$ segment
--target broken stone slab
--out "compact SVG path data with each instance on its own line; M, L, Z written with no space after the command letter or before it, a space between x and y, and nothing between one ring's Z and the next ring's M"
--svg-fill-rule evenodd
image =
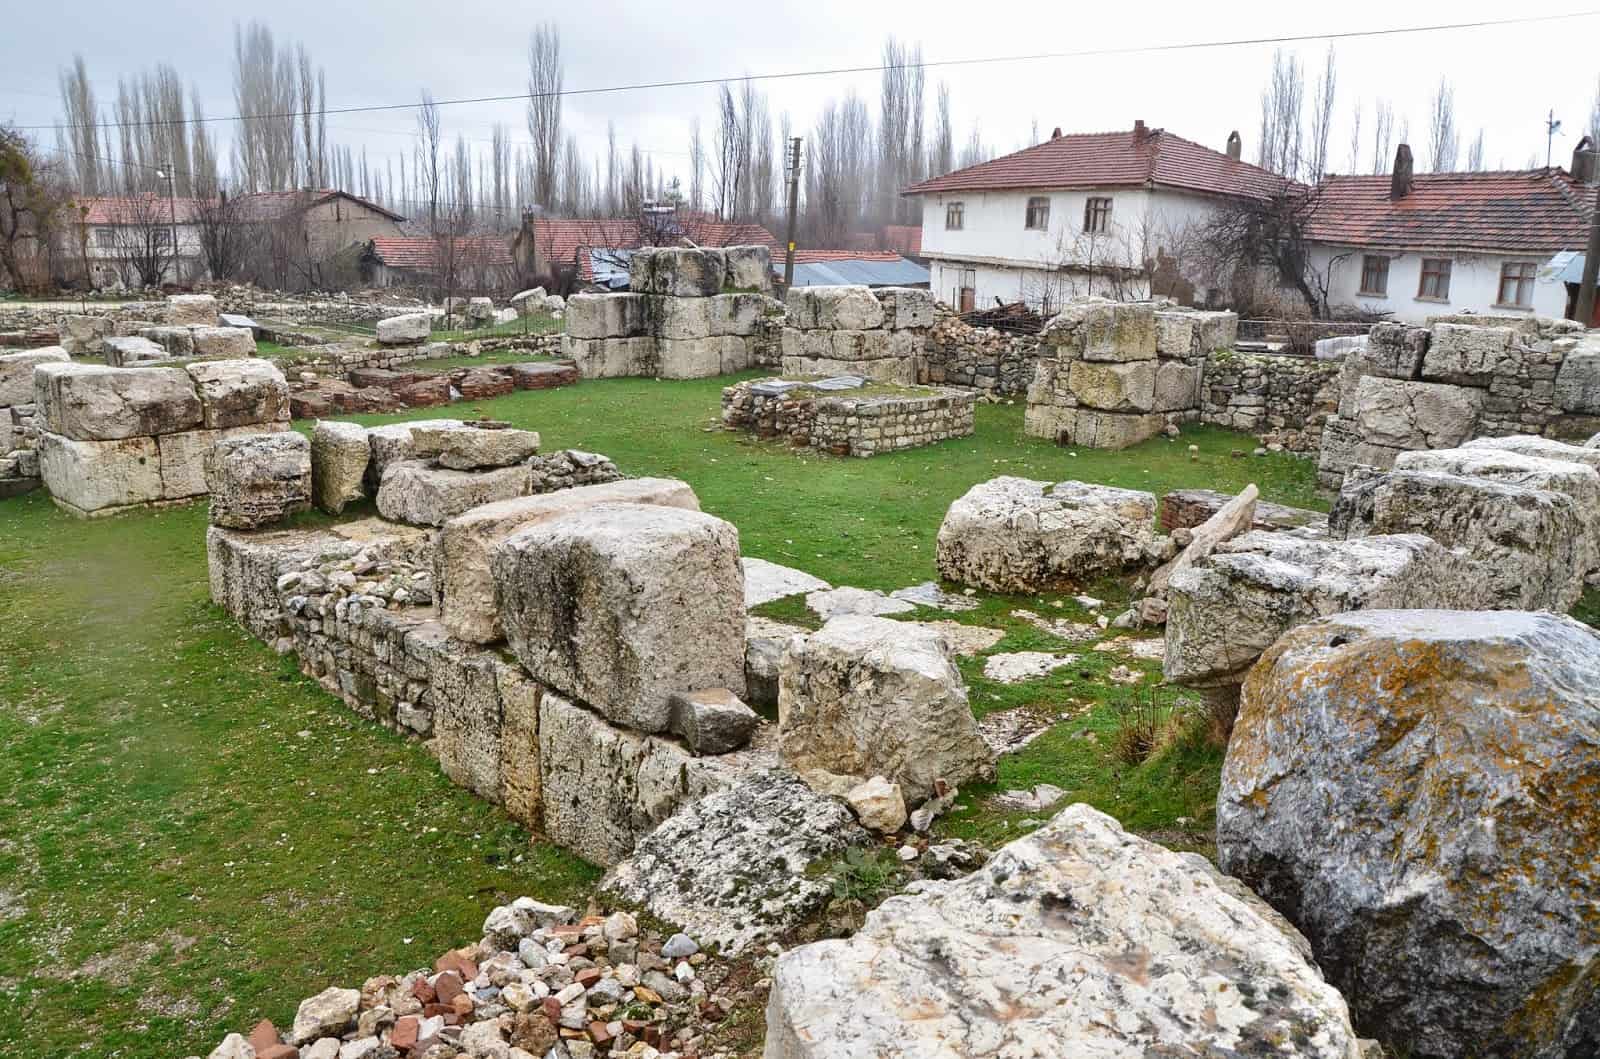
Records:
M985 626L960 623L952 620L942 619L934 621L906 623L935 631L943 639L951 653L958 656L971 657L991 648L1006 636L1006 631Z
M883 834L894 834L905 826L908 815L904 797L898 785L889 781L884 776L875 776L849 789L845 796L845 800L864 828Z
M450 519L480 505L527 495L530 490L528 467L522 465L475 472L454 470L418 460L391 463L385 470L376 497L378 509L385 518L412 525L441 526Z
M40 478L53 500L73 513L86 516L102 513L110 514L134 505L160 501L164 496L160 457L156 438L136 437L104 441L78 440L47 431L40 435L37 446Z
M247 328L220 327L198 327L191 329L191 341L194 354L201 357L236 358L253 358L256 353L256 344L253 331Z
M849 848L868 844L870 838L841 803L813 793L799 778L780 770L755 771L683 808L640 841L631 855L611 869L600 883L600 891L639 906L658 919L678 925L702 946L717 945L724 954L737 955L782 937L820 914L833 894L819 867Z
M776 708L778 702L780 665L784 649L792 636L808 634L808 629L760 617L748 617L746 624L746 638L745 655L746 701L757 706Z
M1600 986L1591 973L1600 943L1594 910L1600 897L1600 819L1592 810L1592 789L1600 768L1600 635L1575 620L1547 613L1372 610L1327 618L1295 629L1275 644L1247 679L1222 774L1217 823L1219 862L1303 929L1329 979L1343 990L1363 1027L1416 1056L1502 1055L1564 1057L1594 1050L1600 1031Z
M942 637L934 630L878 617L850 615L830 619L820 631L789 641L780 664L779 719L780 751L786 763L798 772L814 769L857 776L882 775L899 784L910 804L919 804L933 795L937 781L958 784L992 773L994 760L974 721L964 685Z
M785 319L788 326L804 330L871 330L883 327L885 319L884 309L869 287L862 285L817 285L792 287L785 294Z
M1511 452L1543 459L1578 463L1600 470L1600 445L1594 444L1600 438L1592 439L1584 445L1571 444L1533 435L1513 435L1511 436L1473 439L1464 443L1460 448L1472 450L1491 450Z
M1255 525L1257 500L1260 492L1255 484L1251 483L1202 524L1193 528L1189 543L1179 555L1155 571L1151 576L1148 587L1148 595L1160 598L1165 596L1168 584L1175 573L1192 565L1212 552L1219 545L1251 529Z
M35 401L47 430L75 440L110 440L150 436L192 429L202 425L202 406L191 378L182 368L120 368L70 363L45 363L36 366L34 374Z
M107 365L113 367L130 367L172 360L175 356L166 347L148 338L140 336L115 336L102 339L101 348Z
M516 390L550 389L575 384L581 379L576 366L565 363L537 362L510 365L510 369Z
M259 529L311 507L311 467L310 442L304 435L289 431L232 436L220 439L207 455L205 467L206 485L210 494L210 518L212 525L235 529Z
M170 295L166 298L165 313L165 323L174 326L214 326L218 323L217 301L215 296L207 294Z
M426 341L431 333L432 317L427 313L410 313L385 318L378 321L376 327L377 342L383 346L406 345L416 345Z
M61 345L70 355L88 355L102 353L102 339L115 334L116 322L111 317L73 314L64 317L61 324Z
M241 360L217 360L187 364L186 369L194 382L201 404L203 425L210 430L289 420L290 414L288 385L277 365L259 358Z
M889 596L893 599L901 600L922 606L954 612L962 612L978 609L979 601L971 596L944 592L936 582L929 581L890 592Z
M1478 567L1466 557L1450 552L1431 538L1418 533L1374 536L1348 540L1309 540L1278 533L1252 531L1222 545L1208 557L1171 578L1163 671L1168 682L1198 687L1234 687L1265 650L1291 628L1328 615L1365 609L1487 606L1491 602Z
M741 558L745 581L745 609L752 609L763 604L794 595L828 589L828 583L801 570L753 557Z
M209 491L205 475L206 459L217 442L225 438L289 430L289 423L281 422L256 424L212 430L194 430L160 435L154 439L158 447L163 500L177 500L204 495Z
M418 450L432 453L440 466L455 470L469 471L513 466L524 461L538 452L541 440L537 432L512 428L504 424L484 425L468 421L460 425L420 425L412 432Z
M935 300L931 291L925 289L902 287L880 287L872 291L884 309L884 326L899 330L933 327L935 318Z
M839 615L881 615L910 612L916 609L916 604L902 599L895 599L879 591L844 586L839 588L811 591L806 596L806 607L824 621Z
M668 728L671 692L724 687L736 694L744 693L745 617L737 531L731 524L700 512L675 507L615 502L594 505L523 527L496 547L491 563L502 625L512 652L539 682L591 706L612 721L647 733Z
M314 427L311 439L313 498L318 508L331 514L340 514L347 503L361 499L365 496L363 485L371 451L366 428L354 423L319 420Z
M1025 651L991 655L984 660L983 676L987 679L1002 683L1015 683L1044 678L1056 670L1075 664L1080 656L1073 654L1061 654L1039 651Z
M1029 436L1047 438L1060 444L1114 450L1126 448L1156 436L1167 426L1165 415L1154 413L1110 412L1086 407L1063 407L1048 403L1030 403L1025 414L1024 429Z
M1000 477L978 484L951 505L937 534L936 555L939 572L947 580L1000 592L1029 592L1083 582L1142 563L1154 539L1155 497L1151 493L1078 482L1051 483L1014 477Z
M427 460L438 454L419 439L419 432L425 432L432 428L462 427L465 422L459 419L429 419L378 426L367 430L371 453L366 484L370 496L377 493L384 472L391 463L412 460Z
M240 328L250 330L253 334L260 329L260 325L247 315L234 313L218 313L218 327L229 328Z
M669 697L669 731L681 737L696 755L728 753L747 745L761 721L761 717L728 689L717 688L673 693Z
M187 327L157 326L141 328L137 337L148 340L160 346L170 357L189 357L195 354L194 330ZM120 363L125 359L119 350L116 362L108 356L108 363Z
M809 384L811 389L827 392L837 392L853 390L862 388L867 384L867 379L861 375L849 374L834 375Z
M1445 384L1403 381L1369 376L1360 380L1355 397L1354 428L1361 443L1399 450L1412 450L1455 447L1475 435L1487 391Z
M633 251L629 259L629 288L636 294L662 295L679 298L706 298L721 292L727 270L726 257L722 250L710 248L646 247Z
M471 643L490 643L502 638L491 560L495 547L523 528L587 507L605 503L651 504L699 511L698 499L688 485L675 479L643 478L557 490L549 493L503 500L474 507L443 523L435 553L435 578L441 623L455 636Z
M1361 1059L1346 1003L1313 965L1303 939L1265 904L1222 876L1198 855L1176 853L1125 832L1113 819L1080 803L1062 810L1048 825L1000 849L984 867L956 881L919 883L915 892L888 898L850 939L818 942L787 950L777 960L767 1012L766 1059L829 1059L843 1055L895 1059L984 1055L1059 1056L1243 1055L1257 1052L1327 1059Z
M70 363L70 356L62 346L51 346L31 350L0 355L0 408L18 405L35 404L34 370L37 365L48 363Z
M1472 326L1439 322L1431 328L1431 337L1421 364L1420 379L1430 382L1441 382L1464 386L1486 387L1492 379L1508 370L1514 375L1517 366L1512 347L1517 334L1509 328Z

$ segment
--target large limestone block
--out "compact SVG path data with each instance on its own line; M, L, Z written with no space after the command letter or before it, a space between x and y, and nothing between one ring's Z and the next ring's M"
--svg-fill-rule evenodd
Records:
M460 471L417 460L389 464L383 472L376 499L379 512L387 519L418 526L441 526L449 519L479 505L526 495L531 491L529 469L522 465L479 471Z
M208 294L189 294L187 295L169 295L166 300L165 323L174 326L215 326L218 322L216 297Z
M1153 306L1147 303L1124 303L1095 299L1071 303L1048 324L1044 334L1047 343L1060 349L1064 359L1078 358L1095 361L1124 362L1155 359L1157 355L1157 330Z
M1163 360L1156 369L1155 374L1152 410L1159 412L1171 412L1200 409L1202 402L1203 368L1199 365L1186 363L1179 360Z
M512 466L526 461L538 452L542 440L537 432L512 428L502 422L483 423L470 421L457 425L418 425L412 433L418 449L432 455L440 466L455 470L469 471Z
M379 345L412 345L419 344L427 340L431 331L432 319L428 313L408 313L378 320L376 327L376 335Z
M1363 609L1427 607L1479 607L1490 602L1475 564L1420 533L1374 536L1348 540L1314 540L1254 530L1219 546L1211 555L1171 577L1168 590L1169 608L1165 636L1164 674L1168 681L1197 687L1238 685L1257 658L1287 630L1324 616Z
M1177 853L1123 831L1113 819L1085 805L1074 803L1037 831L1000 849L982 869L954 882L932 882L882 903L851 938L813 943L784 952L777 962L768 1006L765 1059L966 1059L973 1056L1019 1057L1280 1056L1361 1059L1346 1003L1310 961L1302 938L1267 906L1193 854Z
M458 427L464 425L461 419L428 419L386 425L372 428L367 433L371 451L366 483L369 495L375 495L385 472L391 464L406 461L428 459L437 455L437 450L431 448L421 439L433 436L427 433L428 428Z
M289 430L288 422L276 422L213 430L203 429L161 435L155 438L158 447L164 500L175 500L204 495L208 490L205 467L208 455L217 442L228 437Z
M101 340L116 333L116 321L106 316L70 315L63 318L61 325L61 345L70 355L85 355L101 353Z
M881 330L837 329L829 334L830 355L833 359L843 361L865 361L881 359L890 355L890 332Z
M70 363L70 357L65 349L59 345L0 355L0 408L16 405L33 404L35 400L33 379L35 366L46 363Z
M1031 436L1047 437L1061 444L1113 450L1129 447L1159 434L1166 424L1164 416L1156 413L1110 412L1086 407L1063 407L1041 404L1028 406L1025 419L1025 430Z
M198 329L162 325L151 327L141 328L138 337L146 339L162 347L170 357L186 357L195 355L195 334ZM253 355L253 351L242 355Z
M1404 380L1416 380L1420 378L1430 348L1432 334L1429 328L1395 322L1382 322L1372 325L1366 348L1357 355L1347 358L1344 369L1346 373L1354 369L1356 379L1363 375L1373 375ZM1342 408L1340 414L1347 414Z
M815 793L793 774L775 770L756 772L683 808L639 842L630 857L613 867L602 880L599 889L683 929L703 947L715 945L725 954L736 955L784 936L821 912L832 895L830 882L818 868L850 847L868 844L869 838L842 803Z
M956 786L993 772L994 754L978 731L961 677L950 657L947 643L936 630L874 616L846 615L832 619L810 636L789 641L780 664L779 689L780 754L797 773L815 769L863 777L881 775L899 784L909 804L918 804L932 796L940 779Z
M1584 341L1564 358L1555 380L1555 398L1558 405L1564 412L1588 415L1600 414L1600 338L1591 338Z
M1088 361L1075 361L1070 365L1067 384L1081 405L1100 410L1124 412L1148 412L1153 410L1157 369L1156 362L1105 363Z
M1550 613L1412 611L1348 613L1303 626L1278 641L1248 676L1223 771L1217 818L1219 860L1306 932L1329 979L1341 988L1363 1028L1417 1057L1512 1056L1558 1059L1600 1053L1600 816L1593 807L1600 754L1600 637L1590 628Z
M772 290L773 276L770 249L764 245L744 245L725 248L723 252L726 266L724 285L740 292L768 293Z
M160 455L156 440L147 436L104 441L78 440L45 431L40 437L38 447L41 480L53 498L78 513L90 514L163 499Z
M767 311L767 306L771 299L761 293L736 292L717 295L707 300L710 334L716 336L748 336L755 333L757 326Z
M530 525L601 503L634 503L676 507L698 512L698 499L688 484L672 479L643 478L567 489L478 506L444 523L435 553L435 584L442 624L453 635L468 642L489 643L502 638L491 560L494 549L509 536Z
M339 514L349 502L361 499L365 495L363 485L371 454L371 446L366 428L354 423L331 421L317 421L311 437L311 453L314 502L318 508L331 514Z
M741 343L741 339L707 338L655 339L658 359L657 373L661 378L678 379L706 378L721 374L723 370L724 343L730 341Z
M287 382L278 367L267 360L251 357L250 359L205 361L187 365L187 371L194 381L202 406L203 425L210 430L288 420L290 412Z
M869 287L862 285L823 285L791 288L785 295L786 325L804 330L868 330L882 328L885 322L884 309Z
M1474 439L1463 444L1463 449L1506 451L1543 459L1579 463L1600 470L1600 446L1570 444L1534 435L1513 435L1502 437Z
M858 375L876 381L907 386L916 385L916 365L912 358L887 357L874 360L841 360L829 358L789 357L782 358L782 371L785 376L825 375Z
M650 299L650 332L661 339L702 339L712 335L712 299L703 297L691 298L661 297Z
M648 299L640 293L611 293L607 294L576 294L568 299L565 315L566 333L574 339L588 339L626 338L645 334L648 329Z
M490 799L502 803L508 814L531 830L537 831L543 827L543 790L538 733L540 703L544 690L528 677L518 664L496 660L496 690L500 705L500 727L498 732L500 789L498 797Z
M590 705L611 721L646 733L668 728L671 693L719 687L743 695L745 615L737 530L729 523L690 509L632 503L603 503L526 526L496 547L492 561L501 623L513 653L539 682Z
M1224 311L1158 310L1155 314L1157 353L1164 358L1197 358L1216 352L1232 349L1237 339L1238 317L1236 313Z
M941 575L953 581L1001 592L1030 592L1061 585L1079 585L1104 574L1116 572L1141 561L1153 539L1156 499L1151 493L1078 482L1051 483L1006 476L979 483L950 506L936 539L936 559Z
M563 337L563 356L573 361L582 377L586 379L628 377L650 377L656 375L659 364L656 338L648 336L627 338L579 339L568 335Z
M502 755L503 720L498 678L503 665L494 653L449 638L441 626L431 622L406 634L406 654L426 666L433 699L433 748L442 770L453 782L496 804L503 802Z
M715 757L696 758L678 742L618 728L593 711L547 689L540 695L538 733L544 833L551 841L596 864L609 867L631 854L639 840L681 807L736 780L752 768L770 768L778 763L770 751L752 750Z
M1485 399L1485 391L1444 384L1410 382L1369 376L1361 379L1356 390L1354 427L1363 442L1395 449L1449 448L1460 444L1473 436Z
M243 327L199 327L191 330L193 353L200 357L250 358L255 356L256 346L253 330Z
M213 525L236 529L258 529L311 507L311 472L310 441L302 435L291 431L225 436L214 445L206 458L206 484L211 495L210 518Z
M114 367L130 367L161 362L173 359L173 353L165 346L143 336L114 336L101 340L101 348L107 365Z
M873 292L884 309L884 326L899 330L925 328L932 327L935 318L934 299L930 290L901 287L876 288Z
M776 708L778 702L781 662L783 654L791 638L809 634L805 628L758 617L751 617L747 620L745 665L746 687L745 701L756 706Z
M630 290L636 293L662 295L674 297L707 297L721 292L727 271L726 257L722 250L707 248L652 247L635 250L629 258Z
M158 435L196 428L202 424L202 405L189 375L180 368L119 368L80 364L49 363L35 367L35 398L47 430L78 440L107 440Z
M1514 367L1512 344L1517 335L1509 328L1472 326L1440 322L1432 328L1432 336L1422 362L1420 378L1427 381L1470 386L1485 386L1509 366Z

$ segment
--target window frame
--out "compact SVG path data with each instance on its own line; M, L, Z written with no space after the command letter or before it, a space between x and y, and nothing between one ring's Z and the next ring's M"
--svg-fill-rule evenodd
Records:
M1417 296L1417 300L1435 302L1448 302L1450 297L1450 286L1453 269L1453 260L1449 258L1421 258ZM1428 282L1430 275L1442 278L1442 288L1439 293L1428 293ZM1443 266L1431 268L1429 266Z
M109 226L96 226L93 230L93 246L98 249L114 249L117 244L117 235L115 229Z
M1024 229L1031 231L1047 231L1049 226L1051 207L1051 200L1049 196L1029 196L1026 201L1025 208ZM1035 215L1036 211L1041 212L1036 224Z
M964 231L964 200L946 202L945 231ZM953 217L955 224L951 223Z
M1497 295L1495 307L1502 308L1529 310L1533 309L1533 299L1534 287L1537 276L1538 263L1533 261L1518 260L1502 262L1497 287ZM1508 279L1515 283L1519 297L1515 300L1507 300L1505 296ZM1510 269L1516 269L1518 273L1515 277L1507 276ZM1525 288L1527 293L1525 301L1519 296Z
M170 227L163 226L151 228L151 239L153 248L166 249L172 247L172 231Z
M1083 223L1083 233L1091 235L1109 234L1114 199L1110 196L1090 196L1085 199Z
M1365 254L1362 260L1362 268L1357 295L1388 298L1387 288L1392 259L1387 255ZM1369 273L1381 271L1381 283L1376 286L1368 285Z

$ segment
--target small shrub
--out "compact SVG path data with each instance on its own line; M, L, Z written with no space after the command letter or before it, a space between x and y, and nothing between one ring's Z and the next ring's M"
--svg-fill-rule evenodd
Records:
M899 866L892 854L876 849L849 848L833 867L831 873L831 884L833 895L837 899L858 901L868 906L874 906L899 874Z
M1113 749L1117 758L1129 767L1143 764L1169 739L1173 728L1174 707L1160 699L1156 688L1151 687L1141 692L1136 691L1116 701L1117 729L1113 738Z

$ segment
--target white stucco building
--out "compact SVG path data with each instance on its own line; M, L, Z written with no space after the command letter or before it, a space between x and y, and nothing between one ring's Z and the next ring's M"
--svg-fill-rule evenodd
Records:
M1139 121L1132 130L1109 133L1061 135L1014 154L924 181L903 191L921 199L923 208L922 254L929 260L931 288L941 300L962 310L1019 301L1045 310L1085 292L1131 299L1150 295L1149 265L1161 275L1183 272L1184 249L1218 202L1230 196L1266 196L1286 185L1281 177L1239 160L1237 135L1224 154ZM1205 301L1204 279L1189 275L1203 286L1187 292L1194 301Z

